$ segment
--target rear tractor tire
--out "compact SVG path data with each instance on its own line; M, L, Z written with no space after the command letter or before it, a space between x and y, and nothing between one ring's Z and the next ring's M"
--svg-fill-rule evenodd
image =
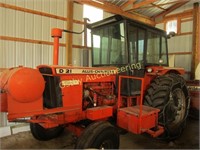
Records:
M85 149L89 148L102 149L118 149L119 147L119 134L117 129L108 122L104 121L98 121L100 122L95 122L89 125L83 132L79 138L75 146L75 149Z
M185 82L183 78L180 76L176 74L165 74L167 75L160 76L154 79L151 83L149 88L148 89L144 98L144 105L145 105L160 109L158 121L158 123L164 127L165 131L159 138L165 140L171 140L175 139L180 136L182 132L185 125L186 119L188 115L190 102L189 99L187 87Z
M64 127L60 126L52 128L46 129L39 125L40 124L34 123L30 123L30 129L32 134L34 138L41 141L45 141L50 140L57 137L64 131Z

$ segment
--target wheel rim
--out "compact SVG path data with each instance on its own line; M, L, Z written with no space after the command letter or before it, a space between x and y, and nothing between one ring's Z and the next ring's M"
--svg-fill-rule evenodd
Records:
M170 116L167 119L168 123L170 128L175 128L182 123L183 120L185 116L186 110L186 101L185 96L182 90L178 88L179 89L176 89L172 92L170 92L170 98L169 103L167 107L168 108L167 110L167 114Z
M103 141L100 147L100 149L112 149L113 147L113 142L112 141L108 139L108 140Z

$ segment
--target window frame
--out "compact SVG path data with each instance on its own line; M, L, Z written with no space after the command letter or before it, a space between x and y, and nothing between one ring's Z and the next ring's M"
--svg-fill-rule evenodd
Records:
M177 22L177 33L175 34L180 35L181 33L181 19L179 18L173 18L169 19L165 21L164 22L164 32L165 30L168 35L167 30L167 24L168 22L176 20Z
M92 65L93 67L104 66L112 66L110 65L116 66L121 65L125 65L129 63L129 59L127 46L127 42L126 38L123 39L125 39L124 42L124 47L126 55L128 60L127 59L127 63L121 64L94 64L94 55L93 57L94 53L94 50L92 50ZM94 30L92 30L91 35L91 41L92 41L91 45L92 47L94 46L93 39L93 33L95 30L99 30L99 29L107 27L116 25L117 24L121 25L119 24L123 23L124 25L124 36L125 38L126 36L126 20L119 20L121 21L117 21L112 23L106 24L108 25L98 27ZM101 51L99 56L101 57L102 53ZM101 61L101 58L100 59Z
M145 64L146 62L145 63L144 59L146 55L147 38L147 30L144 28L140 27L133 23L128 23L128 28L127 26L128 30L127 32L128 37L127 40L127 44L128 46L127 47L128 51L129 55L128 53L129 57L128 56L129 60L128 62L131 64L132 62L131 53L130 46L129 41L130 43L130 28L136 28L136 33L137 31L136 35L136 39L137 41L136 45L137 59L136 63L140 62L139 61L138 58L139 60L139 39L138 41L139 37L139 30L143 30L144 32L144 40L143 55L143 60Z

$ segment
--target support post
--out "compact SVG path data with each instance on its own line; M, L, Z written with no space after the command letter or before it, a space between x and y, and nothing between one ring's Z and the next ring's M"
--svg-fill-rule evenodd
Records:
M72 65L72 48L73 42L72 38L73 38L71 33L67 33L66 36L66 65ZM74 7L73 2L74 4L73 0L66 0L67 2L67 19L68 17L67 22L67 30L72 31L73 29L73 9Z
M87 48L87 21L89 21L89 19L88 18L84 18L84 42L83 57L83 65L84 67L88 67L89 65L89 50Z
M197 66L200 62L200 34L199 30L200 30L199 28L200 24L199 22L200 18L200 13L199 2L195 3L194 2L193 11L193 39L192 52L192 56L191 73L191 80L194 80L195 78L195 71L197 67Z

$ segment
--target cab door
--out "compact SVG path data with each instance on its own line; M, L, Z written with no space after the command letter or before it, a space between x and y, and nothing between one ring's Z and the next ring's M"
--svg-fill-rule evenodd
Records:
M129 70L129 74L130 76L139 77L144 77L145 73L145 69L144 62L145 62L144 58L146 41L145 38L146 30L136 26L130 24L128 28L128 43L129 61L129 65L131 66ZM129 88L130 94L131 96L140 94L141 84L141 80L137 80L129 79Z

